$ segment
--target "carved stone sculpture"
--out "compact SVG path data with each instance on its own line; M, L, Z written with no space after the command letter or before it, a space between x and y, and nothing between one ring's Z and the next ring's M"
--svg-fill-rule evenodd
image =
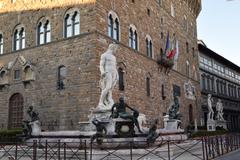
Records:
M140 130L143 131L147 129L147 128L143 126L146 124L147 124L147 119L145 114L141 113L139 113L139 115L137 119L139 124Z
M99 103L97 109L102 110L111 110L112 105L113 107L114 102L112 98L112 91L118 80L118 75L116 58L113 54L117 52L118 46L117 44L110 44L106 52L101 55L100 66L101 78L100 83L101 91L101 95L99 101Z
M223 105L220 99L218 99L218 101L216 105L217 116L216 117L217 120L224 121L223 112Z
M212 106L212 95L210 94L208 94L208 101L207 99L208 105L208 112L209 110L208 115L208 120L213 120L214 112Z

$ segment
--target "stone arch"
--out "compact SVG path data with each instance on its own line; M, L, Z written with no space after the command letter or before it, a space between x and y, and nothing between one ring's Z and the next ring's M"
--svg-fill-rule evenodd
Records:
M152 75L148 72L145 77L146 81L146 94L149 98L151 95L151 88L152 84L151 86L152 79Z
M2 69L0 72L0 85L3 85L8 84L8 71L6 69Z
M114 31L112 32L113 36L112 38L118 41L122 40L121 39L121 23L120 19L118 15L115 11L111 10L108 12L107 19L108 26L107 24L108 30L108 35L109 33L109 24L110 26L109 22L111 16L112 20L112 24L110 28L115 28L113 27L118 26L117 29L118 30L117 32L119 33L114 33L116 32ZM114 34L116 34L117 37L114 37ZM117 24L118 22L118 25Z
M113 20L118 19L118 20L120 24L120 19L116 12L112 10L111 9L108 13L108 18L111 14L113 19Z
M23 69L24 76L24 80L26 81L35 80L35 77L33 67L29 64L27 64Z
M73 36L78 35L81 33L81 16L80 12L78 8L71 8L67 9L63 16L63 37L65 37L65 38ZM70 28L72 29L69 29L73 32L71 36L68 36L67 32L67 28L68 18L73 20L74 18L74 23L73 21ZM75 27L79 26L78 30L76 30L75 31ZM76 33L74 32L76 31Z
M19 24L15 26L12 33L12 50L17 51L15 50L24 49L26 45L26 43L25 45L26 41L26 30L25 25L21 24ZM19 36L18 38L15 37ZM23 36L20 36L21 34Z
M49 17L46 17L44 16L38 19L40 20L37 21L36 28L36 44L38 45L46 43L49 43L51 40L51 22ZM40 40L42 36L42 40L43 42L40 41Z
M151 51L151 55L152 53L151 58L154 58L154 44L152 39L150 35L148 33L145 38L146 43L148 40L148 44L149 43L151 43L151 48L152 46ZM150 45L150 44L149 44L149 45Z

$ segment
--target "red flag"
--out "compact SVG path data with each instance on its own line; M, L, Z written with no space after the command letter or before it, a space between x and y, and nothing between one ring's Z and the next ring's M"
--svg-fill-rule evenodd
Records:
M171 44L169 45L171 46L169 52L167 54L167 58L170 59L174 58L174 56L175 56L177 52L177 47L176 49L177 44L176 43L176 39L174 35L174 38Z

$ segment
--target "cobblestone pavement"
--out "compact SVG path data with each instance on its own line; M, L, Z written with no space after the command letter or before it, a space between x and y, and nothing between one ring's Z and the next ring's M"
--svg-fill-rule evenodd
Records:
M240 149L235 151L234 151L225 155L215 159L216 160L240 160Z

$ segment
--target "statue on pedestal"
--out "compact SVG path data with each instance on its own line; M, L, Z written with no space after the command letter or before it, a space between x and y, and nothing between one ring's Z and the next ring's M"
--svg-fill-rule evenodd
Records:
M116 57L112 54L116 53L118 46L117 44L110 44L106 52L101 55L100 66L101 77L100 84L101 90L101 94L98 105L97 109L102 110L111 110L112 106L113 106L114 102L112 98L112 91L118 80L118 76L117 65Z
M174 96L174 104L169 107L168 113L169 119L173 119L180 120L180 119L182 116L179 111L179 101L177 96Z
M152 143L156 142L155 141L159 136L160 135L156 132L157 130L158 121L160 120L156 119L155 119L151 125L151 128L150 126L149 131L147 137L147 142L148 144Z
M123 119L128 119L132 121L135 125L140 133L142 133L142 132L139 125L138 120L139 112L135 109L134 109L129 106L124 102L124 98L121 97L119 100L119 103L115 103L112 108L112 113L111 117L113 118L117 118L119 117ZM126 110L126 108L128 108L133 111L133 114L128 113Z
M27 111L28 116L29 116L28 120L24 120L22 123L23 133L25 137L30 137L32 135L36 135L40 133L41 131L40 127L39 116L38 116L39 114L35 111L33 111L33 106L29 106L29 107Z
M216 117L217 120L224 121L223 112L223 105L220 99L218 99L218 101L216 105L217 116Z
M208 105L208 112L209 110L208 115L208 120L213 120L214 112L212 106L212 95L210 94L208 94L208 101L207 99Z

